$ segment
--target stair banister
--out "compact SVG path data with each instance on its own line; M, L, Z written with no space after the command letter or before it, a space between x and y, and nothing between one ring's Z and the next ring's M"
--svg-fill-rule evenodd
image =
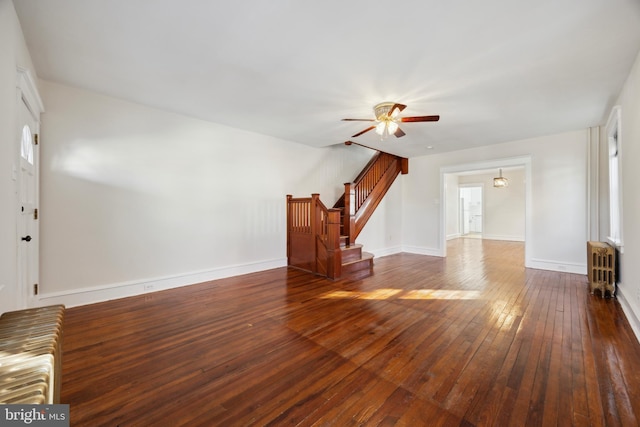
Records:
M388 153L378 152L372 158L353 183L345 183L344 204L343 231L349 244L354 244L355 240L399 173L408 174L408 159L399 157ZM341 203L343 198L336 203Z
M355 242L356 229L355 214L356 210L355 191L355 184L349 182L344 184L345 188L344 199L343 231L348 238L347 244L351 244Z
M326 235L327 259L327 277L331 279L336 279L341 277L342 273L342 253L340 247L340 230L341 226L340 221L340 209L333 208L328 210Z
M362 253L361 246L356 244L355 240L398 175L408 173L408 159L382 152L377 152L353 182L345 183L345 192L331 209L327 209L316 192L307 198L294 198L290 195L287 196L287 251L288 265L333 279L339 278L343 275L366 270L371 272L373 255Z
M340 278L342 261L340 246L340 209L327 209L320 199L319 194L315 193L309 198L294 198L287 194L287 251L288 265L315 273L324 275L330 279Z

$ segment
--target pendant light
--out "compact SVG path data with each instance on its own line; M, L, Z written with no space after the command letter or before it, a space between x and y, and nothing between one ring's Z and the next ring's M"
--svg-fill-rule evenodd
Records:
M508 186L508 180L502 176L502 169L499 169L499 177L495 177L493 180L493 186L497 188L503 188Z

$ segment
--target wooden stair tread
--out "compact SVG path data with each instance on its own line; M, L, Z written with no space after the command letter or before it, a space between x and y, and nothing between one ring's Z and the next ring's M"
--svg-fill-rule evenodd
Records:
M355 260L347 261L342 263L343 267L359 263L373 260L374 256L373 254L366 252L362 252L361 258Z
M340 248L344 251L347 250L355 250L360 249L364 246L360 244L353 244L351 245L347 245Z
M343 278L349 278L356 280L371 276L373 273L373 261L374 255L366 252L361 252L360 257L357 259L347 261L343 261L342 266L342 270Z

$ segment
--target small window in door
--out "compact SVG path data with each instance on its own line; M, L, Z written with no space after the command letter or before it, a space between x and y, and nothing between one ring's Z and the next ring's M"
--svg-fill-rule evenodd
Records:
M22 130L21 149L21 155L29 164L34 165L34 158L33 139L31 131L29 126L25 125Z

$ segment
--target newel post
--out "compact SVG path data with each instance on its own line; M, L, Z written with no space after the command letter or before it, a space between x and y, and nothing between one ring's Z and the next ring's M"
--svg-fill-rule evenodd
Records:
M292 230L291 205L291 199L294 197L291 195L287 195L286 198L287 202L286 213L286 227L287 233L286 238L287 264L290 265L291 257L291 234Z
M400 158L401 172L401 174L408 174L409 172L409 159L407 158Z
M318 203L320 194L316 193L312 193L312 197L310 209L310 225L311 235L315 237L319 234L319 229L320 224L319 217L319 212Z
M321 230L320 229L321 226L319 216L319 209L318 204L320 195L317 193L312 193L311 198L311 203L309 215L310 215L311 245L308 249L311 254L313 254L312 270L313 274L318 272L318 255L316 245L316 239Z
M327 250L328 254L327 271L327 277L331 279L337 279L341 277L342 255L340 248L340 230L341 226L340 221L340 209L328 209L327 228Z
M355 184L351 183L345 183L345 201L343 225L344 232L347 236L348 240L347 244L350 245L354 243L355 229L355 213L356 208L355 195Z

